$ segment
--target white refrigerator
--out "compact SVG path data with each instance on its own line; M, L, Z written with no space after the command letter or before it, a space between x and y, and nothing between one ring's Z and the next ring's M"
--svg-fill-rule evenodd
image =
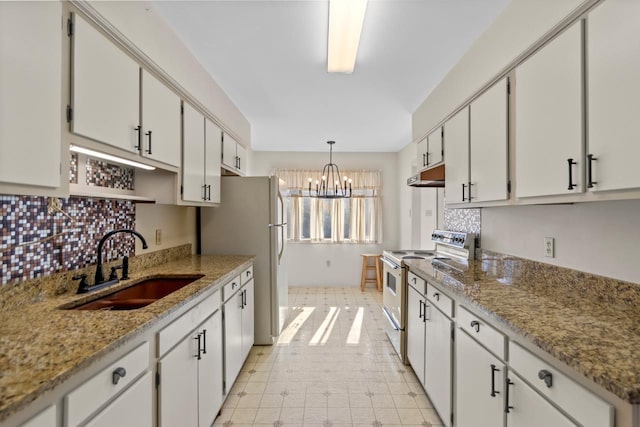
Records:
M284 194L287 185L275 176L265 177L250 177L222 176L221 181L221 202L219 207L201 208L201 251L203 255L220 254L255 255L254 267L255 309L255 345L272 345L281 332L288 313L288 290L286 260L286 248L287 232Z

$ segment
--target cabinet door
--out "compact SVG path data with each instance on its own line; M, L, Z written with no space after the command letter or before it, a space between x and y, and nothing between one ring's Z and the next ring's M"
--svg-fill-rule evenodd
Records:
M429 166L435 164L440 163L443 159L443 128L441 127L435 131L428 136L428 149L427 162Z
M583 138L582 101L583 97L582 60L582 28L579 22L555 39L516 69L515 108L516 113L515 144L516 197L524 197L569 194L583 191L584 187L582 180L583 160ZM569 167L572 172L572 183L577 186L569 188ZM570 166L567 159L571 159L578 164Z
M237 169L237 160L236 147L237 143L229 134L223 133L222 152L222 164L233 170Z
M158 389L158 423L160 427L189 426L198 426L198 378L197 341L195 332L186 337L172 350L161 359L158 364L158 371L160 375L160 385Z
M136 147L138 143L136 128L139 123L139 65L102 34L75 13L75 25L72 52L72 95L73 117L71 124L71 131L77 134L130 151L137 151Z
M451 339L452 321L436 308L432 302L428 300L428 304L426 328L425 377L425 389L429 397L445 426L449 427L451 423L452 403L452 343Z
M640 17L640 2L625 0L608 0L598 5L588 16L587 35L588 114L588 153L594 156L593 171L594 191L636 188L640 187L640 175L637 168L637 163L640 156L640 127L637 122L640 115L640 82L637 78L640 74L640 28L638 24Z
M180 165L180 127L181 111L180 98L167 87L146 71L142 69L142 102L141 106L143 133L142 155L163 162L176 167Z
M0 2L0 182L52 187L60 187L61 117L61 39L61 2Z
M58 425L57 422L56 405L51 405L44 410L21 425L21 427L54 427Z
M204 168L205 172L205 183L207 186L207 202L216 203L220 203L221 193L220 189L221 181L221 173L220 169L221 157L221 143L222 133L219 127L207 119L205 119L205 164Z
M225 342L225 393L228 392L235 381L244 361L242 357L243 350L242 341L243 336L242 321L242 293L240 290L224 304L224 322L223 322Z
M245 285L243 289L244 291L244 304L242 310L242 354L243 356L241 364L244 363L254 343L254 321L255 315L254 292L254 281L253 279Z
M417 377L424 386L425 378L424 373L425 363L425 324L422 316L424 308L424 304L425 300L423 296L411 286L408 286L407 319L407 357Z
M238 166L237 168L241 175L243 175L246 173L248 164L247 150L241 145L237 143L236 148L236 153L238 160Z
M509 376L510 383L509 388L509 405L511 408L507 416L507 425L510 427L537 427L544 426L563 427L578 426L572 422L541 396L531 388L514 373L510 371Z
M425 138L417 143L417 170L421 170L427 167L428 163L427 164L428 142L428 138Z
M202 202L205 198L204 163L203 159L205 138L205 117L188 104L184 102L183 111L183 156L182 179L182 200L187 201Z
M457 329L456 342L455 382L456 408L455 423L457 427L499 427L504 426L504 382L505 366L500 360L496 358L460 329ZM492 397L492 377L496 393Z
M447 153L446 158L445 191L445 199L447 204L468 202L469 165L469 107L465 107L445 123L444 127L446 136Z
M223 399L223 365L222 342L222 328L221 311L219 310L206 320L198 330L204 333L205 338L203 344L204 351L198 364L198 402L199 426L203 427L212 425L222 405Z
M507 144L508 138L508 104L507 79L505 78L486 91L470 104L470 177L471 187L470 191L473 202L506 200L508 196L507 190L508 172Z
M152 401L153 388L152 381L152 374L148 371L144 376L134 383L130 388L125 391L95 417L86 424L87 427L105 427L122 426L153 427L153 422L152 410L153 412Z

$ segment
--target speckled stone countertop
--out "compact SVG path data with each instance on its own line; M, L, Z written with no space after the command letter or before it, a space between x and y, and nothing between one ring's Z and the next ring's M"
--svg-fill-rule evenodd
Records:
M47 287L40 284L38 292L34 292L35 286L27 286L23 293L29 295L30 301L16 297L20 292L14 289L0 295L0 421L24 407L43 393L54 388L65 380L89 366L114 349L128 342L198 297L209 294L248 267L255 258L250 256L203 256L187 255L172 261L167 261L163 255L149 254L145 262L137 263L132 259L130 279L107 289L82 296L72 291L63 294L57 279L41 279L54 290L42 290ZM126 287L143 277L158 275L179 275L204 274L202 278L143 308L127 311L96 311L62 310L58 307L79 301L95 299L98 295L112 293L114 289ZM144 264L148 264L148 268L139 268Z
M616 280L495 253L483 252L477 260L470 262L466 269L459 271L437 262L433 266L430 260L406 260L405 262L415 274L440 285L461 303L506 329L526 338L536 346L565 363L625 401L635 404L640 403L640 285Z

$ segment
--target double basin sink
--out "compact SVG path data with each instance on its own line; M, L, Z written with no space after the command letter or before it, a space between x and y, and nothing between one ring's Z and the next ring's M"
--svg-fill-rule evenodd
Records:
M59 308L70 310L135 310L146 306L170 294L205 276L203 275L185 275L181 276L157 276L144 279L128 287L81 304L75 303L61 307Z

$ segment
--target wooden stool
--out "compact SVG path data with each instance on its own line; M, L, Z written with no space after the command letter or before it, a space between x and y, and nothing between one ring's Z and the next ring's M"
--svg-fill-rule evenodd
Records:
M361 291L364 292L366 283L369 282L374 282L378 291L382 291L382 271L380 259L381 254L362 254L363 260L361 278ZM372 278L368 277L369 270L375 272L375 276ZM369 260L374 260L372 265Z

